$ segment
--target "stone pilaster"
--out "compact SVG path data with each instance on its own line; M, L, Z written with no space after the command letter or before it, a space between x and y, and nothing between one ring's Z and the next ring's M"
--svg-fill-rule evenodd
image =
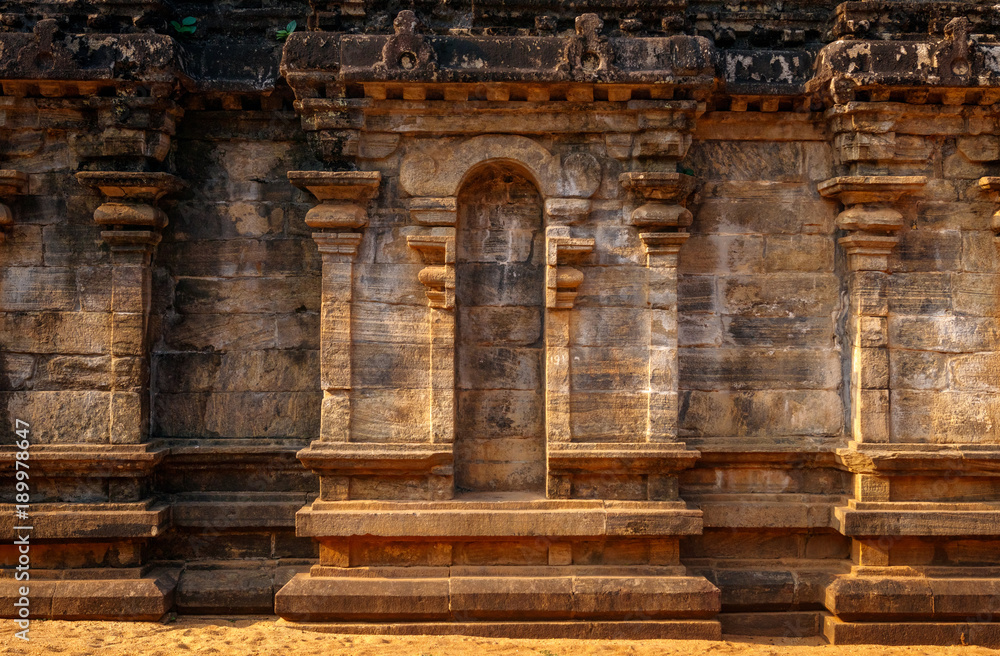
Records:
M646 309L649 328L648 363L648 412L645 438L647 442L675 442L677 438L678 379L677 304L677 267L680 248L688 240L687 228L692 224L692 214L685 206L688 197L694 190L697 181L692 176L680 173L624 173L619 178L624 188L642 198L645 202L630 212L629 223L641 230L650 230L639 234L646 248Z
M306 214L305 220L308 226L317 230L313 237L319 248L322 258L321 343L320 351L321 385L323 392L320 434L320 442L350 442L350 433L352 369L351 309L354 262L363 235L358 231L368 225L367 204L377 193L381 177L378 172L331 172L292 171L287 174L292 184L311 192L320 203Z
M886 443L891 441L888 330L888 289L890 277L889 256L899 240L897 233L903 226L903 215L892 205L904 195L917 191L925 184L926 179L918 176L845 176L828 180L818 185L821 195L838 199L846 208L837 218L837 226L849 233L839 241L847 254L849 305L847 340L850 351L850 423L852 440L857 443L873 442Z
M167 216L156 204L162 197L181 188L180 180L167 173L83 172L76 175L81 184L98 190L106 200L94 213L94 221L106 229L100 235L110 247L112 256L111 323L111 349L110 440L112 444L139 444L148 440L149 424L149 349L147 331L151 301L151 263L154 250L161 238L160 231L167 225Z

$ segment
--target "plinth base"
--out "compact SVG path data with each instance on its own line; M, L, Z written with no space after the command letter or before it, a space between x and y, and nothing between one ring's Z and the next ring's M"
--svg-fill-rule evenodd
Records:
M824 620L824 634L831 644L838 645L861 644L896 645L972 645L993 648L1000 648L1000 623L974 622L846 622L832 616L826 616Z
M31 581L22 582L9 578L0 579L0 618L16 618L18 609L13 604L22 597L20 593L22 586L29 589L28 599L31 619L156 621L172 609L179 570L157 569L136 578L83 578L56 580L35 578L33 572Z
M484 567L479 575L449 575L420 578L370 578L356 575L334 576L315 575L332 568L318 568L311 574L298 574L276 594L275 612L286 620L312 622L455 623L473 622L600 621L713 619L720 609L720 591L703 577L677 575L663 576L617 574L604 576L588 571L586 576L565 575L566 568L559 568L549 576L537 571L521 577L515 572L501 573Z

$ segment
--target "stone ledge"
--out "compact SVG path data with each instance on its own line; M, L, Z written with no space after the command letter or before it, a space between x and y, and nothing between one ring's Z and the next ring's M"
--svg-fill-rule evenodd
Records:
M822 611L789 611L787 612L757 612L721 613L718 617L724 634L761 636L785 638L790 637L802 638L823 635L824 618L829 614Z
M934 444L864 444L851 442L848 449L837 449L837 460L854 473L873 473L906 475L947 474L983 474L1000 476L1000 444L962 445Z
M31 445L29 463L32 473L48 476L99 476L132 477L149 475L168 453L167 449L155 447L149 444L133 445L98 445L73 444L69 445ZM18 451L14 445L0 446L0 475L9 474L13 476L15 455Z
M548 448L548 461L550 473L569 471L592 472L620 472L634 474L678 472L692 467L700 455L698 451L687 449L683 443L549 443Z
M596 622L580 621L478 622L432 622L410 623L303 623L280 619L276 622L280 626L324 633L386 635L457 635L504 638L552 639L557 638L584 639L659 639L722 640L720 622L709 620L689 620L661 621L657 620Z
M135 503L73 504L31 504L29 520L14 520L14 504L0 504L0 540L13 540L15 525L28 525L33 527L31 540L50 540L123 538L127 539L150 538L164 533L171 526L171 509L169 505L149 500Z
M147 576L137 579L51 580L31 580L30 585L31 614L33 618L68 620L109 620L154 621L159 619L172 607L178 574L177 570L160 569L151 571ZM9 618L15 617L13 602L19 598L19 590L24 583L11 580L0 580L0 617Z
M565 619L621 619L638 615L650 619L709 619L719 611L719 590L702 577L594 577L573 576L553 577L465 577L410 579L371 579L297 576L276 594L275 610L282 618L299 621L380 621L515 620L527 617L556 620Z
M567 565L563 566L541 565L486 565L482 566L468 565L434 566L377 566L341 567L313 565L309 573L313 577L383 579L410 579L467 577L480 578L484 577L497 578L538 578L576 576L597 577L672 577L685 576L689 573L685 566L635 565Z
M364 474L368 473L383 474L389 471L396 472L417 472L430 473L434 468L451 466L453 458L453 444L433 444L351 443L315 442L308 447L298 452L297 457L307 469L324 474Z
M176 592L176 609L183 613L214 614L272 614L274 610L274 594L295 575L306 571L307 566L288 566L276 561L254 563L237 562L235 568L233 563L221 563L215 568L187 568L180 576Z
M835 527L844 535L857 538L862 537L878 538L886 536L943 537L1000 536L1000 503L988 504L942 504L934 503L918 504L914 503L906 504L883 503L881 509L854 509L849 506L835 509ZM911 507L923 507L918 511ZM876 504L864 504L871 507ZM968 509L956 509L963 506Z
M358 536L428 538L487 537L547 537L662 536L696 535L702 532L702 514L700 510L690 509L682 502L643 502L578 500L491 501L490 500L458 500L447 502L389 502L371 501L315 502L296 514L296 533L300 536L323 537L345 537Z

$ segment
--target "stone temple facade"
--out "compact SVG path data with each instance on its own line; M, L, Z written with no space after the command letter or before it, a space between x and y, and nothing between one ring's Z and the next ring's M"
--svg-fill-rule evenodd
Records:
M1000 644L1000 10L986 2L774 0L461 0L451 1L272 0L0 0L0 555L0 615L14 617L16 421L30 424L31 599L34 617L156 619L167 613L274 613L291 625L359 632L459 633L508 636L719 637L721 633L826 637L834 643Z

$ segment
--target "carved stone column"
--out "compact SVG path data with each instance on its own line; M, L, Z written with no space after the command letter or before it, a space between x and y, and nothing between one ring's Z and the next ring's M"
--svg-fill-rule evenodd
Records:
M321 202L305 215L306 224L319 231L313 234L322 258L321 346L320 350L321 384L323 391L320 434L320 442L350 442L350 397L352 370L351 316L353 264L363 235L358 231L367 225L367 204L377 193L381 177L378 172L334 172L290 171L288 176L291 183L310 192Z
M827 180L819 185L819 191L824 196L838 199L846 208L837 218L837 225L850 233L839 241L847 253L849 274L849 310L847 340L851 355L850 404L851 438L857 443L891 441L889 406L890 402L889 380L888 315L889 256L899 239L896 233L903 227L903 216L891 206L905 194L919 190L927 182L923 176L845 176Z
M646 296L650 338L648 361L648 411L646 433L646 442L675 442L677 438L678 383L677 300L677 268L679 250L689 237L687 230L694 218L685 205L696 184L696 179L684 173L623 173L619 179L625 189L636 194L646 201L630 213L629 222L641 230L664 230L664 232L641 232L640 236L646 248Z
M112 266L111 310L112 314L111 363L110 441L114 444L138 444L147 440L149 427L149 402L148 393L149 361L147 330L151 300L151 261L154 250L161 238L160 230L167 225L167 215L155 205L166 194L180 189L182 185L178 179L168 173L82 172L76 175L81 184L99 190L106 200L94 213L95 222L108 228L100 234L111 248Z
M2 244L13 231L14 222L12 213L8 205L11 199L26 192L27 188L27 177L24 173L14 170L6 169L0 171L0 201L4 201L0 205L0 244Z

